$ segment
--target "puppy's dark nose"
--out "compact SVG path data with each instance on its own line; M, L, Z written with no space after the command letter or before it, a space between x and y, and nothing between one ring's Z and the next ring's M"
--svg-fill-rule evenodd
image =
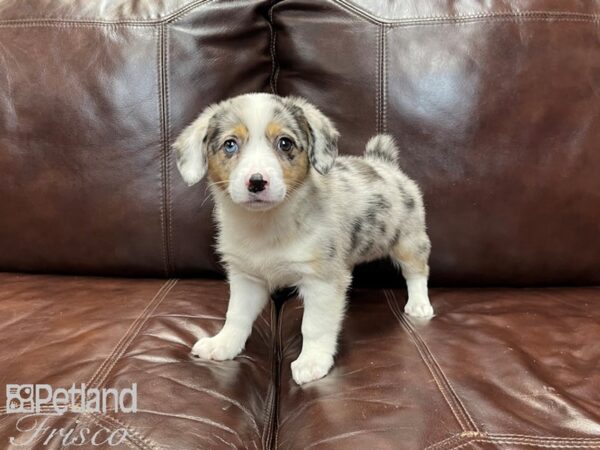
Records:
M250 192L255 193L260 192L264 190L267 184L267 182L260 173L255 173L250 176L248 184L248 189Z

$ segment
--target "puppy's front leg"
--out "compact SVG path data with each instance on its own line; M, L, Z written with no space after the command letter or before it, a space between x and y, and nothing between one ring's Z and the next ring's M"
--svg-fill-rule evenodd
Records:
M301 330L303 338L302 350L298 359L291 363L292 376L297 384L303 384L324 377L332 367L337 345L338 336L345 311L346 299L346 291L350 281L349 275L341 280L335 280L328 282L315 278L303 280L298 286L300 294L304 301L304 312Z
M213 337L198 339L192 350L193 355L206 359L219 360L217 361L232 359L242 351L251 332L253 323L264 307L269 297L268 289L265 283L257 279L249 277L243 274L231 271L229 275L230 297L225 324L219 333Z

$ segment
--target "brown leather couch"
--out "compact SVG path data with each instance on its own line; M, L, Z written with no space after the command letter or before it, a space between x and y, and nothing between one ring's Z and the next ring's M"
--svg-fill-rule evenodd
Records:
M67 430L126 431L121 448L158 449L530 449L600 449L600 151L600 0L287 0L271 2L267 0L0 0L0 271L0 448L68 448ZM291 380L289 364L300 353L302 304L293 294L281 305L273 301L257 322L244 354L230 362L207 362L190 357L190 348L199 336L215 334L223 323L228 291L212 247L211 205L204 185L187 188L177 173L170 147L174 138L205 106L220 99L253 90L306 96L332 118L342 132L341 151L360 155L368 138L378 132L391 132L401 145L401 167L423 187L433 245L431 298L437 314L431 321L411 320L402 314L405 292L402 278L385 262L358 268L335 368L325 379L300 387ZM122 388L137 383L139 411L25 416L5 410L5 384L28 384ZM48 428L35 437L33 429L39 422ZM82 448L110 448L88 442Z

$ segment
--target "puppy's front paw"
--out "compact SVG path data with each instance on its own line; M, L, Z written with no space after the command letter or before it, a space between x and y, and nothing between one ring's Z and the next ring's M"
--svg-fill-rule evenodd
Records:
M411 301L409 300L404 309L404 312L411 317L426 318L434 316L434 311L428 299L417 301Z
M295 382L300 385L322 378L327 374L333 365L333 356L327 354L314 352L301 353L297 360L291 363L292 376Z
M196 342L191 351L192 355L205 359L220 361L232 359L242 351L243 347L243 342L242 342L234 336L229 336L221 334L218 334L213 337L201 338Z

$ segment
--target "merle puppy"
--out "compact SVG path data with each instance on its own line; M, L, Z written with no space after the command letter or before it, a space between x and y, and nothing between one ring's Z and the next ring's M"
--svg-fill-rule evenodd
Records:
M178 168L184 180L191 186L206 176L215 204L215 218L218 226L217 249L227 270L230 287L230 299L224 327L216 336L199 338L191 353L205 359L222 360L234 358L242 351L255 320L267 302L270 292L280 287L295 286L304 302L302 330L303 344L301 353L291 366L293 378L299 385L326 376L332 366L354 265L388 256L400 267L408 286L408 301L404 311L411 316L425 317L433 314L427 290L430 242L426 233L425 213L421 194L417 185L400 170L397 163L397 149L391 136L377 135L368 142L364 157L337 156L337 132L331 121L304 99L263 94L246 94L208 107L175 141Z

